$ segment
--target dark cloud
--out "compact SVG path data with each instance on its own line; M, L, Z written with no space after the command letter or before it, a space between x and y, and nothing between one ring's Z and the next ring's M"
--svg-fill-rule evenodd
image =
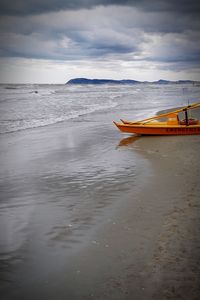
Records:
M130 62L142 63L163 64L170 68L177 69L193 67L199 67L200 63L199 49L200 45L200 38L199 3L195 1L176 0L172 1L157 0L123 0L82 0L62 0L40 0L17 0L11 4L11 0L1 0L0 5L1 16L0 21L0 57L15 57L67 61L100 61L105 62L105 66L113 61Z
M0 5L0 15L24 15L39 14L47 12L63 10L78 10L84 8L92 8L101 5L106 6L110 5L133 6L145 11L165 11L174 12L179 14L181 13L200 14L200 2L196 0L68 0L14 0L1 0Z
M2 17L0 23L1 42L0 51L0 56L5 56L30 57L37 58L41 55L41 58L58 59L58 60L73 59L82 60L88 58L100 58L111 54L115 55L120 54L134 53L139 51L139 46L143 39L143 35L137 33L138 29L133 30L129 28L129 25L123 24L119 12L118 8L114 13L113 8L101 8L86 11L80 10L81 11L60 12L36 16L10 17ZM123 13L122 18L127 18L126 14L129 10L125 9ZM128 19L132 19L132 14L129 14ZM114 17L109 17L112 12Z

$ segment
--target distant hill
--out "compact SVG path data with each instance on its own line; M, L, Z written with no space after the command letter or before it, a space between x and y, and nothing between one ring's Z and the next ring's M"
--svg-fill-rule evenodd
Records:
M76 78L68 81L67 84L91 84L95 85L100 84L136 84L140 83L139 81L131 80L120 80L104 79L94 79L80 78Z
M191 84L196 83L196 82L189 80L170 81L161 79L160 80L151 82L147 81L142 82L142 81L131 80L129 79L125 80L121 80L103 79L97 79L79 78L75 78L70 80L65 84L74 84L89 85L89 84L93 85L112 84L128 85L141 84L163 84L163 85L170 84Z
M157 84L193 84L194 82L195 81L188 80L184 80L172 81L164 80L160 79L160 80L152 82L152 83Z

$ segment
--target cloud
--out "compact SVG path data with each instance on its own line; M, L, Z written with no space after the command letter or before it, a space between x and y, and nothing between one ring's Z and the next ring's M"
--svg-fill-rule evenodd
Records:
M121 59L128 60L149 59L156 60L156 56L161 61L176 60L183 59L185 53L188 60L194 60L197 51L199 22L189 22L187 15L179 20L175 19L173 15L166 13L162 14L155 12L148 12L140 11L133 7L105 7L101 6L90 10L84 9L77 11L64 11L32 16L16 17L2 17L0 21L1 45L0 56L10 56L54 59L61 60L79 60L88 58L101 59L105 59L106 55L112 56L121 55Z
M182 34L174 33L164 34L166 35L156 34L149 36L149 42L144 45L143 54L145 56L145 60L152 61L158 61L181 64L184 62L190 64L198 64L199 66L200 60L199 50L200 48L200 32L198 31L195 32L187 31Z
M0 5L0 11L1 15L26 15L39 14L47 12L57 11L64 10L79 10L85 8L93 8L100 5L107 6L113 5L118 6L131 6L136 7L141 10L148 11L164 11L182 13L191 13L196 14L200 12L200 3L195 0L167 0L169 1L163 0L106 0L75 0L71 1L61 0L17 0L13 2L12 0L1 0Z
M0 56L4 58L19 58L58 61L65 63L77 65L95 65L101 69L112 68L116 71L121 65L128 70L135 68L142 70L143 66L149 70L161 69L176 70L188 70L192 68L199 68L200 62L199 56L200 38L199 5L197 1L177 0L173 1L155 0L151 1L147 0L123 1L113 0L78 0L70 1L52 0L44 1L19 0L11 4L10 0L0 2L1 17L0 22Z
M137 28L129 28L131 19L133 15L129 13L129 20L127 26L122 24L122 20L130 10L126 9L122 10L122 14L120 17L120 10L101 7L92 10L70 11L39 15L40 16L12 17L7 17L1 18L0 30L1 34L1 56L14 55L24 57L31 57L35 58L41 56L41 58L66 59L85 59L86 57L97 58L110 54L121 54L139 51L139 45L142 39L143 33ZM111 13L113 13L113 17L109 18ZM27 24L26 28L22 24Z

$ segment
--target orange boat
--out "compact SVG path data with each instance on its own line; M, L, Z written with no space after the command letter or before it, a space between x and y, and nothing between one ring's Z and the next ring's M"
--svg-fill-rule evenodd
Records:
M189 105L180 109L163 114L149 118L139 121L130 122L130 121L121 120L122 123L112 122L117 126L119 130L123 132L136 134L141 135L187 135L200 134L200 121L196 119L189 117L188 112L190 110L200 107L200 103L195 103L197 104ZM182 120L179 119L179 113L184 112L185 118ZM159 119L164 119L164 121L159 121Z

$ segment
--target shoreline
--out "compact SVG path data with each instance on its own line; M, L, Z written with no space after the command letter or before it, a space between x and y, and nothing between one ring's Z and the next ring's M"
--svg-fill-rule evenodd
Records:
M11 176L12 186L9 181L4 186L5 197L10 197L16 201L19 194L21 207L16 206L14 211L23 226L16 237L23 244L16 252L19 256L17 261L9 260L8 273L14 281L8 284L3 294L5 300L16 299L33 299L37 298L82 300L134 300L186 299L195 300L199 298L199 255L198 250L200 246L199 232L200 226L200 215L198 178L199 166L199 136L140 137L136 139L130 136L120 139L123 136L110 125L106 129L97 121L95 126L84 121L80 124L71 122L72 126L65 127L61 124L32 131L31 136L28 131L12 135L11 140L6 136L3 153L2 169L9 170L7 177ZM4 212L10 217L9 212L12 207L8 205Z

